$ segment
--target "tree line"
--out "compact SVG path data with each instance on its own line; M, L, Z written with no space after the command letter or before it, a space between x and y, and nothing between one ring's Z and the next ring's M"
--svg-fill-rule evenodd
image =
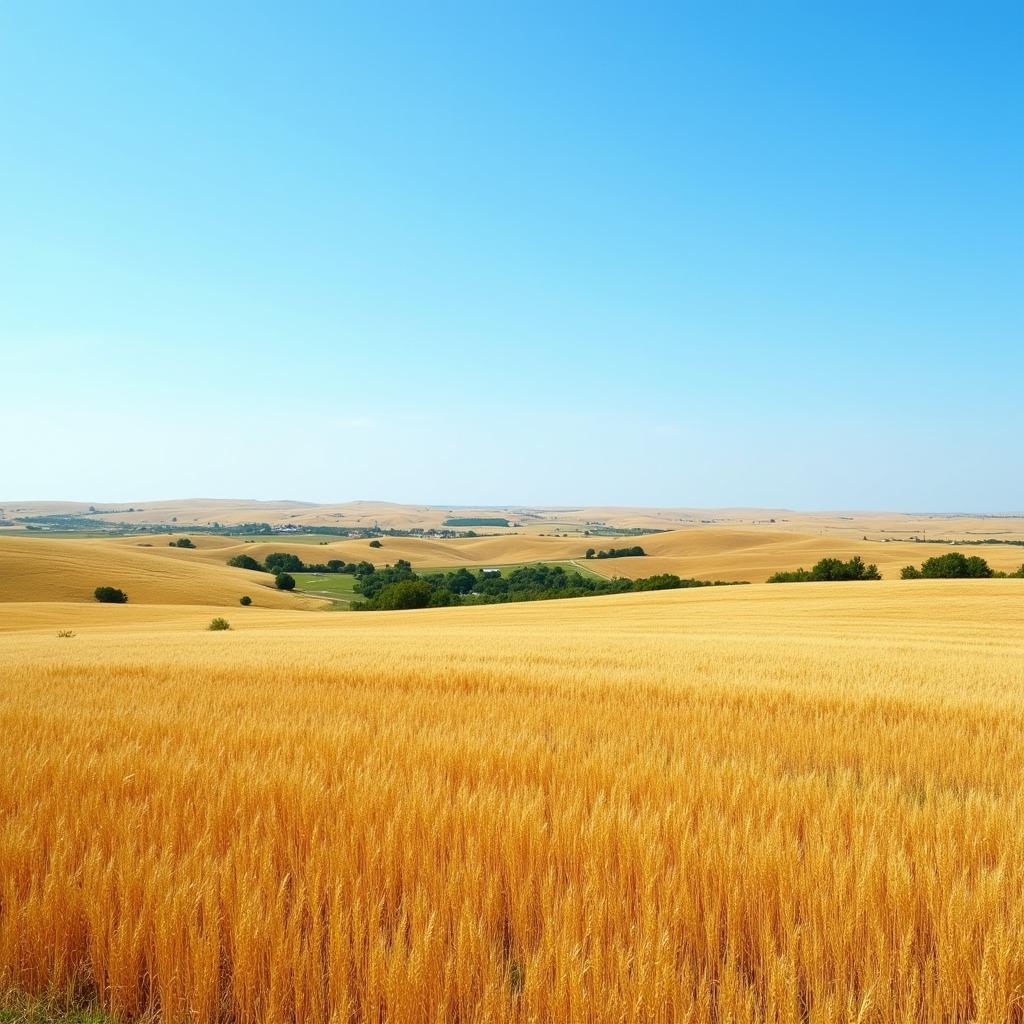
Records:
M274 574L277 589L288 591L294 590L296 582L292 573L301 572L364 574L374 572L374 566L367 561L348 563L340 559L332 559L325 563L306 564L295 554L284 552L275 552L267 555L262 564L248 554L238 554L228 560L227 565L232 567Z
M727 585L732 583L681 578L673 574L662 574L638 580L621 579L605 580L566 570L562 567L541 564L517 568L505 575L498 571L485 573L464 568L445 573L416 574L407 560L398 560L394 565L357 574L356 592L367 600L353 604L354 610L392 610L447 606L504 603L606 595L633 592Z
M1018 569L1009 573L993 569L981 556L966 556L957 551L927 559L919 568L909 564L901 570L901 579L938 578L1024 578L1024 564Z
M637 557L646 555L645 551L640 545L626 548L613 548L606 550L599 550L597 551L593 548L588 548L585 554L586 559L601 559L625 557Z
M901 579L978 578L1024 578L1024 564L1018 570L1008 573L993 569L981 556L966 556L958 552L951 552L946 554L929 558L919 567L908 565L901 570ZM801 569L777 572L767 579L768 583L868 580L878 580L882 578L875 564L865 564L859 555L846 561L836 558L823 558L809 570Z
M361 571L374 569L372 564L366 561L348 563L340 559L332 559L324 563L304 563L298 555L282 552L275 552L266 556L262 564L248 554L237 554L227 561L227 565L248 570L274 573L285 572L304 572L357 574Z
M809 570L802 568L792 571L777 572L768 578L767 583L867 580L878 580L882 578L875 564L865 564L860 556L855 556L846 562L836 558L823 558Z

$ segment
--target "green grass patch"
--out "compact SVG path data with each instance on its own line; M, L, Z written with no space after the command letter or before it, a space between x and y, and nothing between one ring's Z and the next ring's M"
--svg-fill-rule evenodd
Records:
M66 1009L53 1002L40 999L32 999L15 992L0 994L0 1024L115 1024L115 1019L94 1008Z
M349 607L358 596L354 590L357 580L354 575L339 573L303 573L297 572L291 574L296 582L296 591L314 596L327 597L340 606Z
M79 1010L60 1011L37 1005L36 1006L8 1009L0 1008L0 1024L114 1024L114 1019L97 1011Z

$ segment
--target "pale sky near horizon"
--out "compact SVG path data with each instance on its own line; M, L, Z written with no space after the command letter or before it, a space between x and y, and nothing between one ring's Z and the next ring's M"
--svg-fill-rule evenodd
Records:
M17 3L0 6L0 499L146 500L196 496L478 504L513 503L888 509L910 511L1024 511L1024 6L1017 4L501 4Z

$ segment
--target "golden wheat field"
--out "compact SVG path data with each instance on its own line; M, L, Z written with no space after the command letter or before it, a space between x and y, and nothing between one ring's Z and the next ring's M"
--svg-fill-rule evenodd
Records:
M1024 582L947 580L735 588L400 613L337 615L255 608L232 616L233 632L206 633L209 608L6 603L0 613L0 979L5 987L74 1003L94 1000L119 1017L199 1022L759 1022L988 1022L1024 1020Z

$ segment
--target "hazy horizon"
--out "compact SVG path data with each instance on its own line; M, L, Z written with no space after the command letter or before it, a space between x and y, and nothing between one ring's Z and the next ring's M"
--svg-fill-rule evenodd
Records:
M662 510L732 512L786 512L803 515L824 514L878 514L1000 518L1024 516L1024 509L983 509L847 507L803 507L791 505L653 505L585 501L548 503L513 501L485 502L460 501L436 502L366 497L331 499L320 501L290 497L267 497L198 495L191 497L126 497L44 498L38 497L0 498L0 512L6 505L60 503L84 505L95 504L100 512L104 504L123 506L166 505L180 503L223 503L279 505L289 504L307 507L328 507L357 504L384 505L438 509L509 510L530 508L549 511L568 511L591 508L612 508L628 510ZM127 511L123 507L106 511Z

